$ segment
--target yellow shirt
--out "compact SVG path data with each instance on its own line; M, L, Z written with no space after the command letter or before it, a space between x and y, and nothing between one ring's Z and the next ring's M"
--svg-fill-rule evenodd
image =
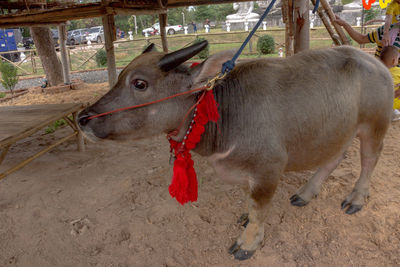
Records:
M388 4L386 11L387 16L388 15L392 15L392 20L391 24L396 23L400 21L400 5L396 0L392 0L392 2Z
M395 85L400 83L400 67L393 67L388 70L392 73L391 74L393 79L394 86ZM399 98L395 98L394 101L393 108L396 109L400 109L400 100ZM398 90L398 86L397 89L395 86L395 91Z

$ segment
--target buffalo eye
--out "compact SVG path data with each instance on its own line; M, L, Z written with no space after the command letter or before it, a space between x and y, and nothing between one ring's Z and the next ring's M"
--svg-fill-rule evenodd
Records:
M136 79L132 81L132 86L133 84L134 89L141 91L142 91L146 90L148 85L146 81L138 79Z

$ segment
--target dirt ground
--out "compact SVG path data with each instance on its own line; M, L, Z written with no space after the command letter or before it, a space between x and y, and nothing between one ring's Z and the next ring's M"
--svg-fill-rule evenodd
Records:
M393 123L385 140L385 147L372 179L369 199L363 210L354 215L346 215L340 208L340 203L351 191L360 171L360 163L357 139L346 153L346 157L325 183L319 196L304 207L292 207L288 198L311 176L312 172L290 173L284 176L273 200L273 204L265 224L266 233L263 246L250 260L242 262L235 261L226 251L243 229L236 222L242 213L246 212L246 197L240 186L222 183L204 159L195 155L194 159L199 181L199 202L182 206L169 196L168 190L172 169L168 162L169 156L168 143L163 135L136 142L119 143L108 141L87 144L87 151L79 154L74 140L63 144L0 181L0 266L400 266L400 123ZM47 96L29 93L7 104L57 103L63 102L92 101L107 91L107 85L90 85L85 89ZM26 156L70 132L69 128L65 127L52 134L44 135L44 130L12 147L0 171Z

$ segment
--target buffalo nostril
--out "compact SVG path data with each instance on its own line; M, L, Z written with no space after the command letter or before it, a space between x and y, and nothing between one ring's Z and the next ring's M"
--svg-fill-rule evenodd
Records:
M89 117L91 116L88 115L84 115L80 117L79 118L78 123L79 121L79 126L84 126L90 121Z

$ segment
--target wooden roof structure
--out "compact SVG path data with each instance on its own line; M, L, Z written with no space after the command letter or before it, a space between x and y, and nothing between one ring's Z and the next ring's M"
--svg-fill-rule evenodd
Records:
M230 0L100 0L94 0L88 3L81 3L77 0L10 0L6 1L0 1L0 28L8 28L22 26L35 26L65 23L66 21L73 20L96 17L107 15L132 15L155 14L162 14L166 13L168 8L174 8L194 5L217 4L239 2L244 2L247 0L238 0L234 1Z
M0 28L9 28L23 26L58 25L60 37L61 61L63 66L64 76L64 82L69 84L69 76L68 63L66 59L65 39L61 36L66 36L65 22L73 20L96 17L102 17L103 27L104 25L105 48L107 55L107 65L110 87L114 85L117 79L113 41L115 41L115 26L114 15L129 15L158 14L160 23L160 30L162 43L164 52L168 52L168 48L165 28L167 24L167 9L171 8L200 5L229 3L238 2L245 2L249 0L86 0L84 4L79 0L0 0ZM286 28L286 56L292 55L291 50L295 53L309 48L309 0L283 0L283 18ZM344 43L346 43L347 39L339 26L334 23L334 15L327 0L320 0L322 6L317 11L334 40L334 30L330 30L332 23ZM326 12L330 18L331 22L324 18ZM301 10L301 14L297 12L293 10ZM315 0L310 0L312 1L315 6ZM302 27L305 22L306 27Z
M217 4L239 2L244 2L249 0L141 0L90 0L83 3L79 0L0 0L0 28L10 28L24 26L33 26L58 25L60 39L61 61L63 67L64 81L66 84L70 83L68 64L66 57L66 50L65 43L66 29L65 25L67 21L87 18L102 17L102 22L104 27L105 49L107 53L107 63L108 75L110 87L114 85L117 79L113 41L116 40L114 15L131 15L158 14L160 23L160 30L163 48L166 53L168 49L165 27L167 24L167 9L172 8L196 5Z

